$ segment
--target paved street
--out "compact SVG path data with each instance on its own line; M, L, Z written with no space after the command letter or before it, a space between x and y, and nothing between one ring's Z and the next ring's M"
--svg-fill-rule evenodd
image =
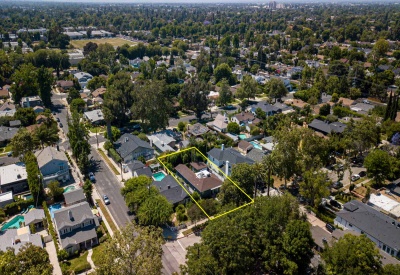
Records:
M5 166L16 163L17 162L19 162L19 158L17 157L13 158L15 157L10 157L4 156L6 157L0 157L0 166Z
M53 105L52 110L52 112L55 112L57 117L59 118L61 123L63 124L63 128L61 128L65 135L68 133L68 122L67 124L68 118L68 112L67 108L64 104L66 103L67 94L65 93L60 94L56 93L55 94L53 91L51 100Z
M96 180L95 186L101 196L106 195L110 198L110 204L106 206L109 210L115 221L119 227L122 227L131 220L133 219L133 215L129 215L129 210L120 192L122 186L117 180L113 172L109 169L100 156L96 151L97 150L92 149L91 157L95 167L91 170L94 172Z

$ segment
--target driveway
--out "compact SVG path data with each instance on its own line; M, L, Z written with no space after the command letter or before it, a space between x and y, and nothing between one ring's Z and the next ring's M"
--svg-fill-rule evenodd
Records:
M55 246L53 241L49 241L51 242L46 243L45 249L49 255L50 262L53 267L53 275L62 275L62 273L57 256L57 254Z
M57 93L53 92L52 95L51 99L52 103L53 107L52 105L51 111L56 113L55 117L58 117L63 125L63 128L61 128L65 135L66 136L68 132L68 108L65 106L66 102L67 94L65 93Z
M174 258L173 260L174 262L175 260L178 265L184 265L185 263L185 259L188 247L200 242L201 241L201 237L193 234L191 235L174 241L170 241L165 244L163 250L165 251L163 252L168 251L170 255ZM168 260L172 260L172 257L171 259Z

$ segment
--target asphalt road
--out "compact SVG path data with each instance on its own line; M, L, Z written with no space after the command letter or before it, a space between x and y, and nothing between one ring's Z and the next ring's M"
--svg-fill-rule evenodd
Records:
M10 157L4 156L6 157L0 157L0 166L5 166L13 164L20 161L18 157Z
M118 226L122 228L124 226L135 217L133 215L129 215L129 210L125 203L124 199L120 192L122 186L117 180L113 172L109 169L100 156L96 151L97 150L92 149L90 158L92 158L93 167L92 171L94 172L96 180L95 186L100 196L107 195L110 201L110 203L107 207L114 219Z
M51 99L53 107L52 108L52 112L55 112L56 114L55 116L59 118L61 123L64 125L61 129L64 133L66 137L68 130L68 110L66 106L64 104L66 103L65 99L67 98L67 94L65 93L57 94L59 93L52 93L52 97Z
M118 226L118 227L122 227L135 218L134 216L129 214L129 210L120 192L122 185L117 180L115 176L102 159L95 149L92 149L91 157L94 164L92 171L94 172L96 180L95 186L100 196L107 195L110 201L110 204L106 206L110 212ZM163 268L162 273L166 275L170 275L175 272L179 272L179 264L175 258L164 244L163 249L163 254L162 258Z

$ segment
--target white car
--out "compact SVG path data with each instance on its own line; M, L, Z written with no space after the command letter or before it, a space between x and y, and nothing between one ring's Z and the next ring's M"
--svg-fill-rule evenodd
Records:
M109 199L106 195L103 195L103 200L105 204L106 205L110 204L110 200Z
M358 181L356 180L360 179L360 175L356 174L355 174L351 176L351 181Z

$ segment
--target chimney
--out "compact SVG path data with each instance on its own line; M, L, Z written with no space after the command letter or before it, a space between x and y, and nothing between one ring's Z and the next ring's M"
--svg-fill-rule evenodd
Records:
M71 221L74 219L72 213L72 211L70 210L68 210L68 214Z
M127 137L125 137L125 142L128 142L129 138Z
M222 144L221 147L221 151L224 151L224 144Z
M229 161L226 161L225 173L228 177L229 171Z
M169 186L168 184L167 189L170 189L170 185Z
M56 147L57 151L60 151L59 146L57 143Z
M152 139L150 139L150 147L152 147L153 143Z

